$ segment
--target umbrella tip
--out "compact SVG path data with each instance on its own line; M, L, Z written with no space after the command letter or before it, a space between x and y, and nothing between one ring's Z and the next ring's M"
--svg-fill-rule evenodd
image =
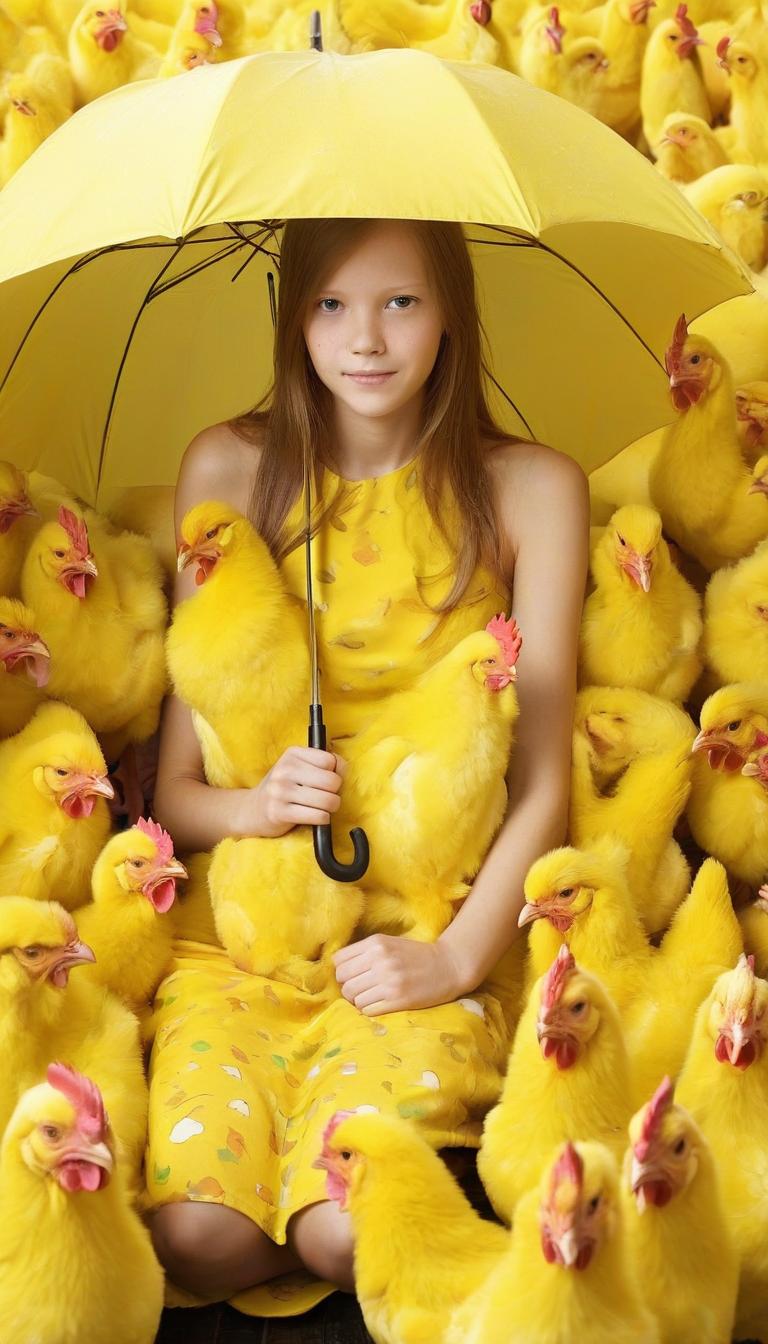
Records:
M323 51L321 19L321 15L319 10L312 10L310 17L310 48L317 51Z

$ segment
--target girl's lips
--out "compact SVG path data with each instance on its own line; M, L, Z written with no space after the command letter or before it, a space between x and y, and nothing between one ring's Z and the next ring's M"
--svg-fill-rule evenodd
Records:
M392 373L370 374L358 374L350 373L343 375L350 377L355 381L362 385L377 385L385 382L390 377L394 375Z

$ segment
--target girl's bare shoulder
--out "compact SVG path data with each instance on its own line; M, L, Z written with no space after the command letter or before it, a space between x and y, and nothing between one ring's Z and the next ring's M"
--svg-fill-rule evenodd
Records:
M489 467L495 486L497 502L505 533L515 555L519 552L521 541L526 534L539 534L542 528L551 528L565 512L580 519L588 514L588 483L584 471L575 459L564 453L537 442L504 439L487 445Z
M196 504L207 499L218 499L230 504L241 512L246 513L259 459L260 448L258 443L242 438L228 422L221 422L205 428L192 439L184 454L178 476L176 492L177 515L184 513Z

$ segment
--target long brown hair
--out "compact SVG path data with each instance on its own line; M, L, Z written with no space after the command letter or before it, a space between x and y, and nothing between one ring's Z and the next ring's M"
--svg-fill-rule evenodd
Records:
M502 572L503 542L483 440L498 442L509 438L491 416L483 386L485 334L479 317L473 267L460 223L410 220L431 277L445 329L433 368L426 382L422 425L414 451L420 458L420 481L430 514L454 554L454 586L435 611L450 611L459 603L479 561L507 587L511 579ZM279 295L272 385L254 408L231 421L232 429L244 439L260 444L261 455L249 503L250 518L278 560L302 542L304 534L285 535L284 523L302 489L304 459L313 464L316 498L322 498L323 467L334 468L330 435L332 396L314 370L302 333L307 303L338 255L354 247L378 220L333 218L289 220L285 223L281 248ZM335 502L330 500L313 520L314 534ZM451 525L452 510L446 508L446 488L456 502L456 524Z

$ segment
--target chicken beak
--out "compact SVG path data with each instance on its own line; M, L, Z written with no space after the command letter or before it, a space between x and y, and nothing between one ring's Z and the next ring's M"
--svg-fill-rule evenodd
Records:
M547 911L546 905L527 902L521 910L518 919L518 927L522 928L540 918L546 917Z
M6 499L0 503L0 534L6 533L17 519L24 516L39 516L38 511L25 495L14 499Z
M741 772L742 776L753 777L759 776L760 772L757 762L753 761L747 761L742 767Z
M173 904L176 896L175 885L176 881L188 878L188 872L184 865L175 858L153 871L141 888L142 892L154 907L157 912L161 914L167 912Z
M753 481L748 488L747 493L751 494L755 494L759 493L768 494L768 477L762 476Z
M51 949L49 954L44 960L37 978L44 978L51 982L58 988L63 988L67 985L69 969L77 965L91 963L95 963L96 958L92 948L77 940L63 947Z

